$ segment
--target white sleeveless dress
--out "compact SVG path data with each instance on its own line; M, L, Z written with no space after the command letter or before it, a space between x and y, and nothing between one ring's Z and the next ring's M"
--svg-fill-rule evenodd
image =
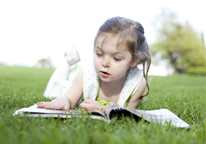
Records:
M127 103L126 103L129 99L136 91L138 88L143 76L143 74L142 70L138 69L138 67L135 68L130 70L127 77L120 94L117 104L120 106L125 107ZM99 90L99 83L100 79L98 76L98 75L95 70L93 63L91 64L86 66L83 70L83 90L84 100L87 99L91 99L96 100Z

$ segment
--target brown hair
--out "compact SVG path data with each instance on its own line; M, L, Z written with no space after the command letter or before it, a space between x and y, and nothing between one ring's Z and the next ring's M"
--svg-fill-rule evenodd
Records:
M148 95L149 91L149 87L147 77L149 69L151 62L151 58L147 42L146 43L146 39L144 35L144 29L142 25L140 23L127 18L121 17L115 17L108 19L99 29L95 39L94 41L94 45L95 45L97 40L100 35L105 34L110 34L116 37L117 37L117 46L120 47L120 46L125 47L128 49L132 56L132 60L133 59L137 57L139 58L138 63L143 65L143 74L146 80L146 85L148 90L146 94L141 96L140 99Z

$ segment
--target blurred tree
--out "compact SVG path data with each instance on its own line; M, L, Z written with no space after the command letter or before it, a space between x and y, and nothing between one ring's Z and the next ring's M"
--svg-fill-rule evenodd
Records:
M195 67L205 67L206 61L206 52L203 37L202 39L202 34L197 33L189 24L187 21L184 25L179 22L178 22L176 13L164 9L160 15L155 19L155 24L157 31L157 38L156 42L152 45L152 53L162 52L162 58L167 59L168 59L172 67L174 67L175 71L179 73L184 73L186 72L188 68Z
M50 56L46 58L42 58L37 61L36 66L38 67L42 67L49 68L53 67L51 57Z

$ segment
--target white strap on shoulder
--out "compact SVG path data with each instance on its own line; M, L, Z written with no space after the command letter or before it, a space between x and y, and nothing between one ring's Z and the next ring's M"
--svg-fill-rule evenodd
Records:
M87 99L91 99L95 100L96 98L99 87L99 78L95 70L94 65L95 64L91 63L84 67L83 72L83 88L84 100Z
M120 107L121 106L125 107L125 104L129 97L129 96L134 94L138 88L139 85L141 81L143 76L143 72L139 69L138 68L138 67L135 68L129 71L127 78L124 84L117 103Z

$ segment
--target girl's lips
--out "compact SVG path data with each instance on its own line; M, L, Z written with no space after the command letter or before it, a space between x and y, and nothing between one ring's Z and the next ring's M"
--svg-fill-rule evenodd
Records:
M102 71L100 71L101 75L101 76L106 77L108 77L110 74L106 72Z

